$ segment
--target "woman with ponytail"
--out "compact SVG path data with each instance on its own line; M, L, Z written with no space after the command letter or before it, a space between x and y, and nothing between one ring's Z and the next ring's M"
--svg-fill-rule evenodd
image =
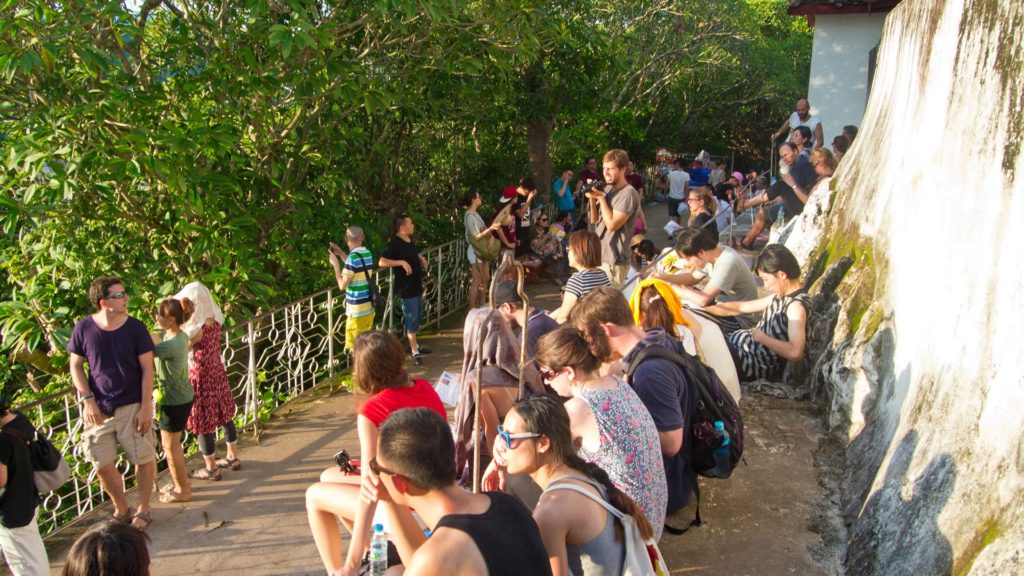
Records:
M568 414L562 403L550 396L536 395L520 402L509 412L499 433L501 438L497 450L511 473L527 473L539 485L543 492L533 513L549 556L553 576L622 575L625 547L621 525L599 503L584 495L558 486L572 485L592 493L634 519L644 539L657 538L644 512L631 497L619 489L600 466L586 460L576 453ZM660 478L650 486L665 483Z
M600 375L601 359L607 354L595 354L579 329L563 326L541 337L538 343L537 362L542 377L560 396L569 398L565 405L570 424L572 445L578 448L579 456L605 470L613 483L640 505L647 517L656 527L656 535L660 536L667 505L667 490L658 433L652 417L636 393L620 377ZM499 455L495 467L504 465Z
M186 471L181 437L191 412L194 398L194 391L189 381L188 366L189 339L181 327L192 316L193 306L189 298L167 298L160 304L155 319L161 330L151 335L155 348L155 383L160 395L158 424L161 441L172 483L161 493L159 500L164 503L186 502L192 499L191 487Z

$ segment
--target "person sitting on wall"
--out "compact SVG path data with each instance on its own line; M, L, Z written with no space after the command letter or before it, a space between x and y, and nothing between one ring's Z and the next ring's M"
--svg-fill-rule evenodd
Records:
M762 378L775 379L780 378L787 362L801 360L805 352L807 319L810 313L810 299L800 280L800 266L794 255L782 244L773 244L765 247L755 261L754 269L771 295L756 300L724 302L708 307L708 311L720 316L726 316L764 312L755 328L735 331L726 338L741 381L751 381Z
M796 145L790 142L780 145L779 152L783 167L781 180L768 187L764 193L739 203L739 211L755 206L771 203L779 198L784 205L786 218L791 218L801 213L813 188L819 177L807 158L798 153ZM739 246L748 250L752 249L754 242L765 227L770 227L775 221L777 213L774 209L760 211L756 217L753 225L745 238L739 242Z
M743 301L756 299L758 294L755 280L742 257L730 247L718 245L707 231L697 228L686 228L680 235L675 248L676 255L688 264L695 271L676 274L658 273L654 277L672 284L683 301L701 307L707 307L717 301ZM723 334L751 326L756 318L749 315L718 318ZM703 290L695 287L706 277L708 281Z

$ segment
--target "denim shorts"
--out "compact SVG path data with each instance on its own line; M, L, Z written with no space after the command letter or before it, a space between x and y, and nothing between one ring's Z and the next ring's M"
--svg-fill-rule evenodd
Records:
M415 297L402 299L403 319L404 328L407 333L414 333L418 332L423 312L423 295Z

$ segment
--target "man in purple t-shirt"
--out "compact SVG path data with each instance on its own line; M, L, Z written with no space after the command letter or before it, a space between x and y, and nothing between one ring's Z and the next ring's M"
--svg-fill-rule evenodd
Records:
M76 323L68 344L71 374L79 399L84 425L82 436L82 454L95 466L102 486L114 505L114 518L144 530L152 522L149 503L154 482L156 457L151 430L153 415L152 393L154 372L153 355L154 345L144 324L126 313L127 293L119 277L108 276L94 279L89 288L89 298L98 311ZM136 475L140 498L136 512L132 514L126 499L123 478L116 467L117 444L122 446L129 461L136 466ZM90 368L87 376L84 368L86 362Z

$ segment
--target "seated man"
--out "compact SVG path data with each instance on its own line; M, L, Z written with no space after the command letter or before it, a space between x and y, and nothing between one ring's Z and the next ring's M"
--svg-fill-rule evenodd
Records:
M786 217L791 218L801 213L818 178L817 174L806 157L798 153L797 148L792 142L786 142L780 146L779 152L783 167L788 169L782 174L781 180L769 187L763 194L759 194L746 201L740 201L737 212L741 212L747 208L769 203L779 198L784 205ZM769 227L774 223L777 212L773 210L762 210L757 215L753 226L745 238L740 242L740 246L746 249L751 249L757 237L765 227Z
M731 248L716 244L713 238L705 229L687 228L679 235L674 252L695 271L676 274L660 273L654 276L672 284L682 300L701 307L709 306L718 300L722 302L756 300L758 292L754 277L741 256ZM757 317L747 314L739 316L718 318L724 335L739 329L752 326ZM708 282L702 290L693 287L706 278Z
M492 575L551 574L548 556L538 528L526 507L512 496L496 492L476 494L464 490L455 485L454 446L448 422L429 409L404 409L394 413L381 425L377 458L368 462L372 473L363 493L385 505L392 532L391 536L406 567L405 574ZM411 509L415 510L431 530L431 538L425 539L423 530L413 517ZM531 443L532 438L517 439L519 443Z
M494 296L494 304L499 313L512 328L517 330L517 338L521 334L521 330L524 324L527 328L527 334L526 351L527 361L532 364L536 353L536 344L541 336L557 328L559 324L542 309L530 307L528 312L523 306L521 299L517 293L515 281L505 280L496 286Z

